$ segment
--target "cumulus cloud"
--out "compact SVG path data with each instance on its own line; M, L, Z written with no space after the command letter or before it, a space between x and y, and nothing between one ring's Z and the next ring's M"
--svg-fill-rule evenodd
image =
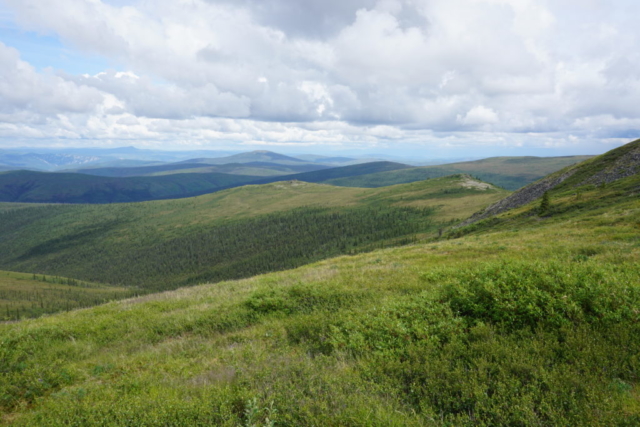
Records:
M33 67L21 59L18 51L5 45L0 42L0 113L20 113L26 111L38 115L45 114L54 114L62 112L91 113L105 99L99 91L86 86L76 84L54 75L37 73Z
M634 1L518 0L240 0L141 0L137 1L91 0L3 0L23 28L58 37L77 50L106 58L127 72L107 70L96 75L71 75L63 71L39 73L20 58L18 52L0 44L0 120L11 132L52 136L63 132L68 137L176 140L197 142L218 140L257 143L308 143L373 144L393 141L490 143L548 145L548 138L565 145L575 144L569 136L607 140L635 136L640 115L635 105L640 96L640 32L633 21L640 11L640 4ZM478 138L478 133L501 136Z

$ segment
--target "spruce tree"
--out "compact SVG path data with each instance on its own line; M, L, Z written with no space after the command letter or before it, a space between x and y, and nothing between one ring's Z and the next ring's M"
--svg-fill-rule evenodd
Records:
M548 213L548 212L550 208L550 201L548 191L545 191L542 197L539 208L539 215L542 216Z

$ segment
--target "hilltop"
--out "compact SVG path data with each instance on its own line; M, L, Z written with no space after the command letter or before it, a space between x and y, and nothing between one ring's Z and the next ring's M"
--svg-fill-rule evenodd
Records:
M549 211L540 213L538 199L458 230L445 240L435 241L431 232L407 245L329 259L290 270L161 293L0 327L0 355L5 362L0 382L3 422L15 425L84 425L100 423L116 425L372 425L638 425L640 421L639 388L640 380L640 242L638 238L640 177L634 169L637 142L577 166L571 176L552 189ZM437 186L428 181L414 184L415 198L394 188L368 190L349 188L334 191L337 195L360 191L367 200L424 207ZM292 206L303 198L320 200L329 186L292 182L270 184L271 191L280 191ZM478 192L483 184L466 176L456 176L456 187ZM202 200L254 189L250 186L192 200ZM439 193L464 204L452 186ZM298 189L311 186L315 194L302 195ZM242 198L237 198L236 212L243 212ZM256 198L269 186L256 186ZM277 209L275 201L259 209ZM150 208L148 217L157 218L158 213Z
M557 197L575 196L576 205L582 205L582 193L587 192L594 192L598 186L601 193L605 193L607 185L621 181L613 186L625 189L627 194L632 196L637 192L637 188L629 187L625 178L631 177L633 183L640 170L640 140L636 140L602 155L575 165L569 166L519 190L502 200L482 210L460 224L461 227L484 219L493 217L501 213L529 204L543 196L546 191Z
M591 156L569 156L567 157L496 157L473 161L404 169L396 171L382 172L358 176L327 180L326 183L339 186L378 187L411 182L455 174L465 173L509 190L516 190L562 168L591 158Z

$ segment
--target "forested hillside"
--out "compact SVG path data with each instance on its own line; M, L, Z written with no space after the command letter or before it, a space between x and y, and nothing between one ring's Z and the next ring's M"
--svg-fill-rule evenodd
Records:
M409 166L390 162L376 162L328 169L317 165L299 164L266 166L262 164L228 165L216 166L212 169L204 171L199 168L183 169L178 173L165 175L117 177L88 175L81 173L49 173L26 171L0 172L0 202L61 203L117 203L191 197L249 184L264 184L281 181L284 177L309 182L320 182L331 178L353 176L382 171L402 169ZM122 175L127 173L119 169L107 169L114 173ZM238 175L239 172L256 175ZM299 173L300 169L309 171ZM261 175L272 175L265 178Z
M384 161L373 162L347 166L337 167L323 170L301 173L290 178L307 182L319 183L334 179L346 177L352 177L388 171L395 171L410 168L410 166L400 163Z
M24 207L0 212L0 267L9 270L67 277L133 288L140 292L174 289L183 285L245 277L271 271L291 268L341 254L362 252L381 247L408 243L419 237L436 233L440 229L503 197L507 192L460 175L441 179L379 189L344 188L293 181L238 188L196 198L129 204L97 205L60 205Z
M165 176L116 178L86 175L77 173L49 173L25 171L0 172L0 202L57 203L117 203L193 196L216 191L225 188L234 187L255 180L255 176L246 176L217 173L199 174L182 174Z

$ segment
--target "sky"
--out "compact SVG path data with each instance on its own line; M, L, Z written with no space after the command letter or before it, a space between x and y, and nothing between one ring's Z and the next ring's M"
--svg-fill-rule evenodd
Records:
M527 155L599 154L640 137L640 25L640 2L634 0L52 0L0 0L0 147L132 147L162 149L269 150L281 152L346 153L382 153L422 158Z

